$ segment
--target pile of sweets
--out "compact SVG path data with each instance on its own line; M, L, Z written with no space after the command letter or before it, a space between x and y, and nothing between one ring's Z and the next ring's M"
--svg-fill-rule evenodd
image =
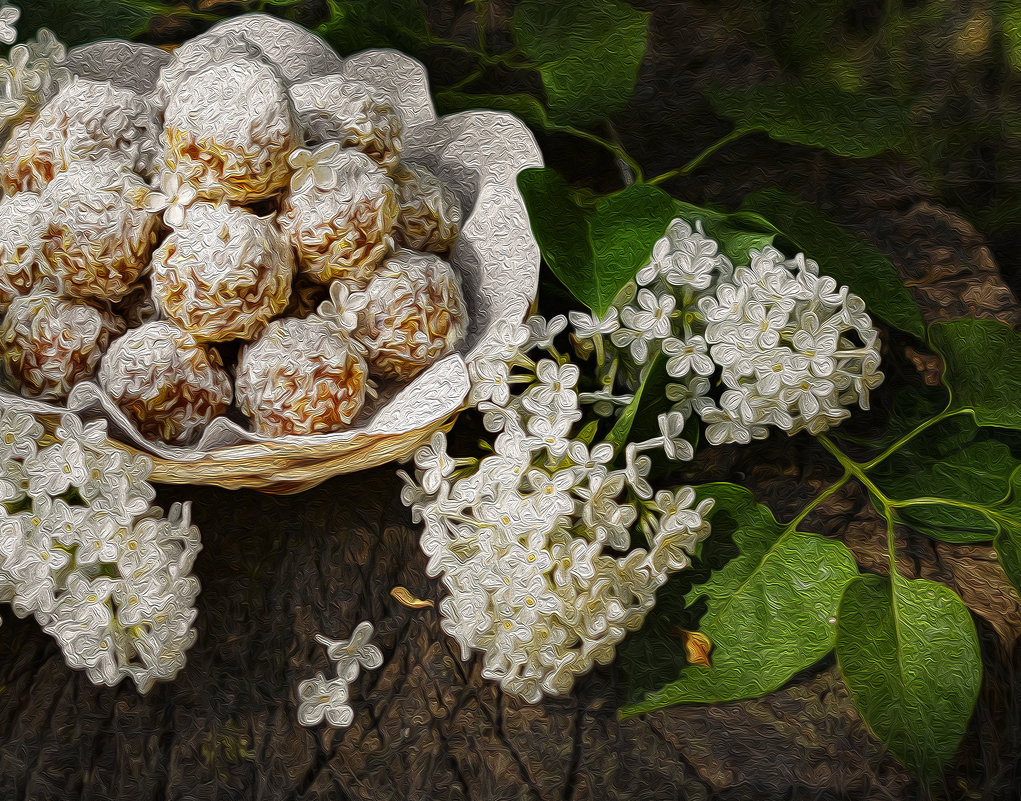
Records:
M108 82L71 77L10 129L0 157L0 372L5 389L60 405L78 382L95 380L147 439L178 445L193 445L213 418L237 410L256 435L267 437L335 432L353 424L380 383L402 384L460 346L468 318L458 276L448 261L458 235L462 209L448 187L425 167L401 160L401 113L371 85L335 74L290 85L258 47L239 36L189 41L175 52L151 94L143 96Z

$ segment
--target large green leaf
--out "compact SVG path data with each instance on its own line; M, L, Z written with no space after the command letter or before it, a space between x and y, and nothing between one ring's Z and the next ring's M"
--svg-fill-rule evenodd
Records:
M1004 526L994 541L995 552L1004 571L1016 590L1021 594L1021 529L1014 526Z
M32 2L20 3L21 16L18 22L18 28L22 41L33 37L39 28L46 27L52 30L62 42L69 46L73 46L104 38L120 38L131 39L145 32L154 16L158 14L172 15L181 10L170 5L157 2L139 2L135 0L32 0Z
M602 316L619 292L648 260L654 244L664 233L674 214L674 200L654 186L636 184L600 199L592 210L583 209L576 204L565 180L553 170L542 168L523 170L517 179L529 213L532 229L544 258L552 271L579 301Z
M702 207L680 200L675 200L678 214L692 225L697 221L701 222L705 234L720 243L720 250L735 264L747 264L750 249L760 250L766 246L776 243L776 238L782 234L778 229L760 215L745 211L726 213Z
M649 15L617 0L564 0L552 3L545 0L523 0L516 6L511 22L511 32L517 45L536 65L540 73L552 116L558 122L583 126L622 109L632 93L638 69L645 51Z
M1009 497L992 509L1001 530L994 540L994 547L1002 567L1017 591L1021 594L1021 468L1011 476L1011 488Z
M1021 7L1013 0L997 0L996 5L997 16L1000 22L999 29L1005 60L1013 70L1021 72Z
M647 416L653 404L658 404L661 398L665 401L665 388L670 379L665 369L666 358L660 352L645 370L645 375L631 402L623 410L612 428L604 439L614 446L615 451L618 455L629 440L629 435L640 411Z
M342 55L373 47L395 47L414 54L421 52L428 43L429 37L425 16L417 0L327 0L329 18L314 30L324 38Z
M1011 477L1020 464L1004 443L988 440L973 443L943 459L929 460L912 451L898 452L877 468L875 479L878 486L887 496L899 500L924 497L942 498L988 508L1002 501L1009 494ZM923 534L952 543L991 541L998 532L997 524L980 511L950 504L936 503L902 508L900 513L904 521Z
M781 141L824 148L838 155L853 157L872 156L898 144L906 136L908 119L906 110L894 100L843 91L833 87L809 87L793 85L760 85L745 89L727 89L717 86L704 87L704 92L717 114L733 121L739 130L751 131L762 130L772 138Z
M833 648L836 634L835 618L844 587L858 574L854 559L844 545L815 535L789 531L780 526L767 508L756 503L750 491L733 484L707 484L699 488L700 497L713 497L716 501L710 520L726 513L738 523L733 538L741 554L713 573L706 583L693 587L685 597L690 606L704 596L708 608L698 628L714 645L710 667L686 664L675 681L624 709L624 714L635 714L682 702L718 702L758 696L778 688L800 670L810 666Z
M919 338L924 338L924 326L920 311L889 260L873 247L848 231L815 207L777 188L769 188L746 197L740 209L759 213L769 220L810 258L818 262L821 271L848 287L865 301L869 311L892 325Z
M951 391L950 408L970 410L979 425L1021 429L1021 335L1005 324L991 320L960 320L931 324L929 331L931 345L943 358L946 368L942 381Z
M976 631L967 607L951 590L933 582L896 577L892 580L872 575L859 577L847 586L839 611L836 654L843 677L865 722L895 755L927 782L938 777L946 761L953 755L965 731L974 706L982 676L982 666Z

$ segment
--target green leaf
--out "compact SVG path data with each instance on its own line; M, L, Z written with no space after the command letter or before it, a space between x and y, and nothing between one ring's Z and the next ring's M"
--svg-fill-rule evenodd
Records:
M711 522L729 514L738 524L733 536L741 554L713 573L707 582L691 589L686 597L689 606L705 595L707 610L697 629L714 644L710 666L685 665L676 681L623 710L627 716L682 702L718 702L758 696L776 689L801 670L813 664L832 649L836 634L834 621L844 587L858 574L854 558L843 544L814 535L790 531L780 526L767 508L756 503L750 491L733 484L719 483L698 487L699 497L712 497L717 501L710 515Z
M1009 497L992 509L1001 530L994 540L994 547L1002 567L1017 591L1021 594L1021 468L1011 476L1011 488Z
M1009 493L1011 477L1021 464L1003 443L991 441L977 441L941 460L927 460L909 451L897 452L876 469L876 483L886 496L898 500L923 497L944 498L980 506L990 507L1002 501ZM904 521L921 533L946 542L959 543L989 541L998 533L998 525L980 511L945 504L903 507L898 511Z
M449 90L439 92L434 96L439 114L445 114L474 109L490 109L509 112L517 116L534 130L547 131L556 127L549 119L545 109L539 101L531 95L523 93L514 93L505 95L495 94L472 94Z
M996 0L996 13L1000 23L1000 33L1003 46L1005 59L1012 69L1016 71L1021 71L1021 9L1014 0Z
M706 86L703 91L718 115L732 120L739 130L749 131L762 130L775 140L823 148L838 155L850 157L865 157L875 155L896 145L903 140L907 132L908 118L905 108L892 99L847 92L831 87L811 87L792 85L760 85L745 89L727 89L717 86Z
M1021 527L1004 525L1000 532L994 540L994 547L1000 563L1005 573L1017 592L1021 594Z
M670 196L653 186L637 184L600 199L592 210L580 208L572 197L570 187L555 171L543 167L521 171L517 179L528 210L532 229L544 258L552 271L579 301L600 315L604 314L618 293L648 260L654 244L664 233L674 214L674 203Z
M946 367L943 379L951 394L950 408L969 410L979 425L1021 429L1021 335L1005 324L991 320L960 320L932 324L929 329L929 336L932 346L943 359Z
M173 15L181 9L156 2L134 2L130 0L35 0L20 4L21 15L17 24L21 39L26 40L35 36L37 30L43 26L52 30L63 43L70 47L105 38L119 38L132 39L146 31L153 17L159 14Z
M425 17L417 0L326 0L330 11L330 17L314 30L342 55L373 47L384 47L397 48L414 54L422 51L430 40Z
M511 33L519 49L535 63L541 77L553 119L558 122L582 125L591 123L622 109L633 91L638 69L645 51L649 15L617 0L563 0L554 4L543 0L523 0L516 6L511 22Z
M670 379L665 369L666 360L661 351L646 368L644 377L632 400L623 410L604 440L614 446L615 454L620 454L628 441L630 432L640 411L644 417L648 417L652 405L658 403L661 398L665 401L665 388Z
M769 188L745 197L741 210L758 212L767 218L810 258L818 262L821 272L846 285L864 300L870 312L903 331L923 339L925 332L921 313L890 261L871 245L858 238L815 207L777 188Z
M892 582L883 576L860 576L847 587L838 613L837 658L843 677L865 722L901 761L927 782L939 778L944 764L954 753L966 729L978 693L982 672L978 639L972 619L964 603L950 589L926 580L908 580L895 575Z
M646 184L635 184L601 199L596 205L590 220L591 239L594 251L596 270L603 288L600 300L602 306L595 309L602 315L619 292L649 260L655 242L662 237L675 215L674 199L661 190Z
M726 213L705 208L676 199L675 203L679 216L694 226L695 221L701 221L704 233L719 242L721 251L735 264L747 263L749 251L753 249L761 250L764 246L775 244L777 236L783 236L779 230L760 215L745 211Z

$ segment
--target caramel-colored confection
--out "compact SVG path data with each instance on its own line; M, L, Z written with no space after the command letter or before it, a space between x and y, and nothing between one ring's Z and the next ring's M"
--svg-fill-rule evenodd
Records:
M164 129L160 138L159 170L175 173L194 186L200 197L225 200L239 204L254 203L274 195L286 185L290 175L287 157L300 140L296 134L291 104L282 80L270 64L260 60L237 58L220 63L216 63L178 83L168 100L164 114Z
M98 298L115 301L127 295L140 279L156 242L159 226L159 216L143 209L141 203L150 190L142 179L119 162L108 157L102 157L97 160L74 162L47 185L42 194L46 226L43 235L43 250L65 294L82 298Z
M396 192L392 179L372 160L354 149L341 149L324 165L334 170L336 179L327 189L311 181L298 191L291 191L284 198L278 220L299 255L299 269L315 280L327 285L334 280L342 280L353 288L363 288L392 245L390 234L398 214Z
M42 239L43 216L41 212L41 199L37 194L25 192L0 199L0 314L4 313L14 298L27 294L51 272L43 254Z
M197 342L194 337L166 321L152 321L129 331L111 344L100 365L98 379L101 386L133 422L144 437L184 446L195 440L210 421L227 410L232 398L230 379L217 352Z
M49 291L37 291L13 299L0 326L0 356L5 380L11 388L25 396L47 401L64 402L74 384L92 377L111 338L118 336L125 328L122 320L90 304L61 297Z
M459 202L448 186L424 166L408 162L402 162L393 171L400 210L394 230L394 239L400 245L413 250L434 252L447 257L452 250L460 228L462 214Z
M400 116L387 99L377 89L362 81L338 75L329 75L292 86L289 91L307 144L313 146L336 140L346 147L357 148L385 167L397 164L401 149L401 136L403 128Z
M198 202L188 209L182 226L173 230L154 253L151 266L152 293L162 315L202 341L222 341L238 338L250 339L256 336L266 322L283 311L288 302L295 265L293 252L271 218L259 217L245 210L221 204Z
M358 336L367 349L370 368L373 373L384 377L407 380L457 347L464 338L468 319L458 277L449 264L434 254L423 254L401 249L385 262L365 290L369 302L360 314Z
M348 426L364 405L367 390L368 370L357 345L315 314L305 319L288 318L271 322L258 341L243 347L236 371L236 395L239 408L250 419L255 433L269 437L333 432Z
M74 161L112 156L134 171L148 176L156 149L160 126L157 110L150 101L125 88L117 87L105 81L94 81L76 77L33 117L23 122L15 128L0 155L0 183L8 194L23 191L39 191Z

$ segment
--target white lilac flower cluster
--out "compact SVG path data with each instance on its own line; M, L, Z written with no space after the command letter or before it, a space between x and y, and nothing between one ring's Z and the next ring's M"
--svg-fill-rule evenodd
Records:
M35 39L12 47L6 59L0 59L0 135L35 112L56 95L60 87L70 83L72 74L62 64L66 56L66 49L48 29L43 28L38 31ZM16 22L20 16L20 11L15 5L0 6L0 42L11 45L17 38Z
M711 444L742 443L767 436L770 424L788 432L823 433L849 416L848 403L869 408L869 392L882 382L878 335L861 299L818 271L818 265L801 254L790 260L772 246L750 252L749 265L734 268L715 241L681 219L676 219L655 246L652 257L606 315L597 319L576 312L571 315L580 356L596 353L604 383L605 400L626 403L630 396L613 396L615 378L636 390L654 359L663 354L667 374L678 382L667 385L666 395L673 404L668 423L669 432L679 433L693 411L707 424L706 438ZM717 401L708 395L714 384L723 386ZM616 359L605 358L607 347L614 348ZM689 450L678 442L681 455Z
M9 601L19 618L31 615L57 640L69 666L85 670L93 683L113 685L129 675L143 693L157 680L171 680L185 666L185 651L195 642L195 605L200 583L190 572L201 545L197 528L189 523L189 505L173 504L168 515L151 505L156 493L147 481L152 461L144 455L131 456L107 442L105 421L82 422L76 415L64 414L50 438L34 416L0 408L0 601Z
M326 647L328 657L334 664L336 676L328 681L321 672L311 679L299 683L298 694L301 702L297 711L300 724L307 727L318 725L325 719L330 726L341 728L349 726L354 720L354 709L348 704L349 694L349 685L357 679L361 669L374 670L382 665L383 657L379 648L370 642L373 634L373 627L370 621L363 621L357 625L349 639L337 641L316 634L316 640Z
M442 432L416 453L416 479L401 473L406 483L402 496L417 522L425 521L420 544L428 558L427 574L440 577L449 594L439 603L443 629L459 643L464 660L475 650L483 652L483 675L530 703L545 695L568 693L578 675L613 659L617 643L642 624L668 574L686 567L697 542L708 534L709 499L695 505L695 492L689 487L654 495L647 479L651 460L628 448L625 469L610 469L615 447L605 441L590 447L585 438L571 436L571 429L579 419L578 366L557 359L553 339L567 324L562 316L549 321L531 318L528 329L507 328L507 364L527 367L529 375L510 375L510 368L489 362L473 370L473 395L488 430L496 434L494 453L480 460L451 458ZM631 527L639 521L650 548L631 548ZM556 356L534 363L519 350L540 346ZM521 394L512 394L509 386L519 380L531 383Z

